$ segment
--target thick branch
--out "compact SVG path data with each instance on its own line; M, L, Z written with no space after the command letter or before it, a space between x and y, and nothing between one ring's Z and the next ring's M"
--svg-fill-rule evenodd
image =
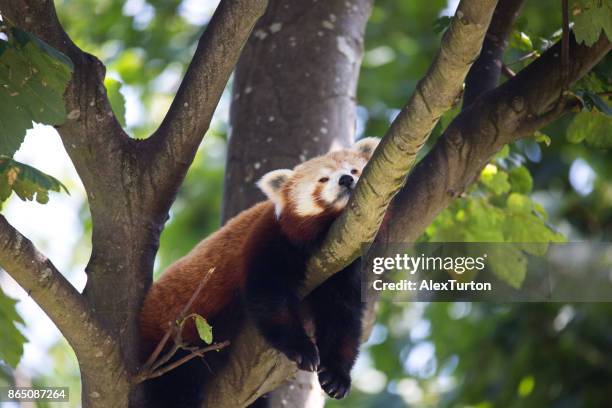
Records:
M395 192L399 189L415 159L418 149L422 146L441 115L452 105L472 62L477 56L496 3L495 0L477 1L464 0L458 8L457 16L443 39L440 51L428 73L419 84L415 93L393 124L369 165L345 213L336 223L322 251L317 254L309 267L305 293L311 290L358 255L362 244L373 239L387 206ZM283 382L291 372L295 371L295 366L265 342L252 324L247 324L233 343L228 363L206 387L204 406L226 407L245 406Z
M365 170L346 210L333 225L321 250L313 256L309 264L309 271L303 294L307 293L349 262L358 257L364 243L369 243L374 239L390 201L404 183L420 149L424 144L442 114L450 108L461 89L463 81L472 63L478 55L497 2L493 0L474 1L462 0L451 24L443 38L439 52L424 78L419 83L412 97L392 124Z
M383 240L390 242L412 242L418 238L439 212L445 208L474 181L482 168L494 154L506 144L525 136L556 119L565 112L561 101L564 79L563 69L560 63L561 46L558 42L538 59L501 86L487 93L478 101L462 112L451 124L430 152L413 171L406 184L395 198L390 211L390 219L386 222L385 235L377 238L377 245ZM573 83L583 76L610 51L611 45L604 33L597 43L590 47L577 44L572 35L570 43L571 61L568 70L568 83Z
M463 102L464 107L468 106L479 96L485 92L497 86L502 68L502 58L508 43L507 38L512 31L513 25L525 0L499 0L483 43L482 52L471 68L466 78Z
M11 275L43 309L56 325L69 342L77 355L82 371L87 372L106 371L110 369L117 374L113 381L104 382L105 377L96 383L96 389L90 391L94 396L118 407L126 403L124 399L127 394L127 389L121 390L116 389L127 384L127 374L116 342L101 326L94 316L93 311L89 308L84 299L56 268L49 259L39 252L32 243L7 222L4 216L0 215L0 266ZM84 398L89 401L90 396ZM91 406L97 406L94 402Z
M202 36L183 80L166 116L158 129L147 142L154 153L147 157L156 171L154 183L158 186L175 192L194 157L198 146L210 124L212 116L233 69L255 23L264 12L267 5L267 0L223 0L220 4Z

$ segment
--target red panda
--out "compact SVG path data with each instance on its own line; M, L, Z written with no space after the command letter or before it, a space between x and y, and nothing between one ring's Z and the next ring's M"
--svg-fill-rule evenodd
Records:
M362 305L360 297L359 261L340 271L317 288L304 300L308 305L314 322L315 342L306 334L297 293L304 279L308 258L322 241L332 223L345 207L362 171L378 143L378 138L364 138L350 148L330 152L302 163L293 169L276 170L265 174L257 184L268 199L240 213L219 230L199 243L192 251L169 267L146 295L140 318L140 327L144 353L150 352L164 335L169 323L179 315L206 271L215 268L199 297L188 312L200 314L210 321L221 320L229 307L237 304L256 325L266 340L304 370L317 371L322 388L330 397L343 398L350 388L350 371L357 356L361 329ZM183 340L195 343L198 339L194 324L190 322L184 327Z

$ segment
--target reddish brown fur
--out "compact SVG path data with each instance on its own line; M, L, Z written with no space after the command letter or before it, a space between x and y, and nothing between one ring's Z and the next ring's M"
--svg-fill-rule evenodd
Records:
M296 168L295 176L282 187L281 196L283 207L280 218L276 220L274 203L269 200L258 204L240 213L219 230L201 242L188 254L171 265L149 291L144 302L140 319L140 326L144 352L149 352L159 341L168 329L170 322L174 321L192 296L200 281L211 268L215 268L212 276L188 313L197 313L208 319L214 318L238 296L246 278L246 266L242 260L250 256L249 236L259 240L265 240L271 234L277 234L281 231L287 238L295 243L306 244L313 242L328 227L339 214L341 210L330 206L320 197L322 187L318 187L312 195L315 204L323 211L318 215L302 216L298 215L295 206L290 197L291 188L322 166L335 161L369 159L369 154L348 150L344 150L331 153L304 163ZM184 326L183 339L189 342L195 342L198 338L194 324L190 321Z
M274 211L274 204L270 201L264 201L244 211L230 221L222 228L200 243L188 254L171 265L157 282L153 284L145 299L141 313L140 324L141 335L146 352L155 346L164 335L170 322L174 321L192 296L200 281L210 268L215 268L210 279L188 313L197 313L208 319L214 318L233 300L238 296L246 277L244 259L249 257L248 236L254 236L265 240L269 234L278 234L279 230ZM277 222L288 238L301 242L312 240L325 228L329 226L338 213L329 211L316 216L302 217L295 215L290 203ZM194 324L190 321L184 326L183 339L189 342L195 342L198 338Z
M200 243L188 254L171 265L149 291L144 302L140 321L141 335L146 348L151 348L162 338L170 322L174 321L187 303L206 272L211 268L215 268L210 280L203 289L202 293L187 313L197 313L209 319L215 316L237 296L238 289L242 286L245 278L241 260L246 239L262 218L272 219L275 205L270 201L264 201L244 211L231 220L222 228ZM194 325L190 322L185 327L183 335L184 339L192 342L198 340Z
M314 242L321 232L329 227L334 220L339 215L340 211L328 208L323 212L319 214L310 216L298 216L290 204L284 212L280 215L279 221L283 233L292 241L296 243L307 243Z
M314 191L312 195L313 202L320 208L323 210L326 208L326 204L322 197L321 198L321 193L323 189L323 186L324 185L320 184L316 186Z

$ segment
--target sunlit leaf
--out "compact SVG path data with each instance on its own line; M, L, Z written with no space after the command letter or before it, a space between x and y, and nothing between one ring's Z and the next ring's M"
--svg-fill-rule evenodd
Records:
M588 46L593 45L600 37L602 31L607 35L608 39L612 41L612 0L574 0L572 10L573 19L575 23L573 29L576 39L579 43L583 42Z
M0 328L2 328L0 339L0 359L8 364L12 367L15 368L19 362L23 353L23 346L27 339L23 335L15 324L25 324L15 309L17 301L7 297L0 289Z
M530 375L521 379L517 390L520 397L525 397L529 396L532 392L535 386L535 381L534 376Z
M492 164L488 164L481 172L480 181L494 194L499 195L509 191L511 186L508 180L508 174L503 171L498 169L498 167Z
M581 112L575 116L567 131L567 140L573 143L579 143L583 141L591 146L599 148L608 148L612 147L612 117L596 112Z
M17 28L11 28L8 41L0 40L0 126L2 133L0 140L0 155L12 156L22 143L27 129L32 128L32 121L44 124L55 125L63 123L66 117L63 95L66 86L71 76L73 69L72 63L67 57L30 34Z
M528 169L523 166L519 166L510 170L509 174L509 178L511 186L512 191L523 194L528 194L531 192L533 185L533 180L530 173Z
M197 331L200 338L207 344L212 344L213 340L212 326L208 323L206 319L199 315L195 315L194 318Z
M550 136L547 135L539 131L535 131L533 135L535 141L539 143L543 143L547 146L550 146L551 142L552 142Z
M59 181L53 177L25 164L16 161L6 156L0 156L0 203L6 200L14 191L20 199L30 201L36 199L37 202L44 204L48 202L49 198L48 191L54 191L59 192L63 190L68 193L67 188Z
M112 110L122 127L126 126L125 118L126 108L126 102L124 97L121 91L122 84L118 81L111 78L106 78L104 82L105 86L107 90L107 94Z
M510 37L510 46L517 49L522 51L529 52L533 51L534 49L533 43L529 35L524 32L520 31L514 31Z

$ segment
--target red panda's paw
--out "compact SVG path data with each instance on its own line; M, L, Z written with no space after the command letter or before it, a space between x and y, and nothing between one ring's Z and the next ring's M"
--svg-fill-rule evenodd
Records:
M318 370L320 362L319 354L317 346L308 339L302 346L287 350L284 351L285 355L292 361L295 362L300 370L314 372Z
M324 367L320 367L318 374L319 382L324 392L329 396L336 399L343 399L348 393L351 386L351 379L349 374L340 369L333 369Z

